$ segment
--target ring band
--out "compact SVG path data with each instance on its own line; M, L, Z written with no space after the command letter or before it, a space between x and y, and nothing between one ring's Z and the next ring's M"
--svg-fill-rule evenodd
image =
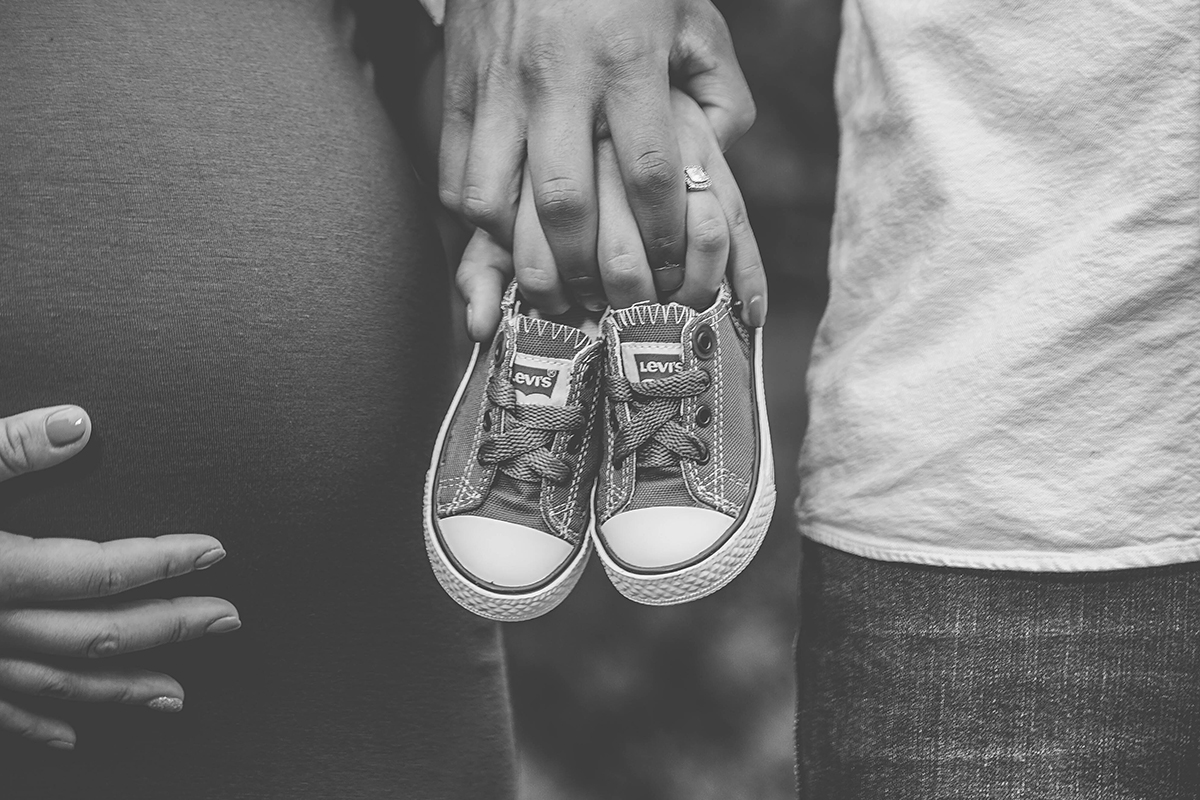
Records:
M712 186L712 180L702 165L688 165L684 167L684 180L687 191L692 192L704 191L708 189Z
M682 265L674 262L666 261L660 265L652 266L651 268L652 272L658 272L670 270L681 269Z

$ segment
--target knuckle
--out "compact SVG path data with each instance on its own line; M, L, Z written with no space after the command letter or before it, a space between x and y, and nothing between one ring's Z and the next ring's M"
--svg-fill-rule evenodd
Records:
M120 653L122 649L122 641L119 633L115 628L110 627L92 636L87 642L85 649L86 658L96 659L109 657Z
M678 262L683 249L684 241L682 233L672 233L652 236L645 240L646 250L650 257L651 263L658 263L663 261L670 260Z
M177 554L173 554L163 559L162 563L158 566L156 580L164 580L181 575L191 570L191 564L188 563Z
M747 213L743 204L739 202L731 209L727 211L727 224L732 235L739 235L749 234L751 230Z
M597 61L602 68L611 73L627 73L642 64L655 47L654 41L648 36L631 29L626 20L609 19L598 23L596 27L597 38L602 42L597 55Z
M580 183L573 178L552 178L541 183L536 193L536 204L539 215L543 222L553 226L567 226L577 224L587 215L587 202Z
M518 279L518 284L522 294L531 301L546 300L552 297L558 283L557 275L549 271L538 268L531 268L522 272Z
M128 584L127 576L121 568L113 563L101 567L92 576L90 584L91 595L97 597L103 597L117 594L125 590Z
M477 226L487 229L500 221L501 215L501 204L494 195L477 186L468 185L461 194L460 212L471 222Z
M166 632L166 643L175 643L185 641L190 638L191 628L187 620L182 614L178 614L171 619Z
M37 677L36 688L36 695L58 699L70 699L76 695L76 683L65 673L55 670L43 669Z
M474 75L468 71L448 68L443 88L444 94L444 109L448 118L455 121L469 122L473 117L473 111L477 85Z
M462 198L461 194L457 188L445 185L439 186L439 199L442 205L449 210L456 213L461 213L462 209Z
M631 182L635 190L644 195L662 196L674 188L677 172L676 167L665 151L658 149L651 149L643 152L633 161L631 172Z
M626 252L618 252L607 257L602 266L602 274L605 282L621 287L625 287L639 283L641 273L646 269L645 260L632 253Z
M10 723L9 730L16 735L22 738L34 740L39 740L43 738L41 721L34 718L28 718L22 717L14 722Z
M719 254L729 247L729 237L727 225L722 220L710 217L699 221L695 223L689 233L689 242L694 249L704 254L710 255Z
M529 90L539 93L543 91L553 83L557 74L561 71L564 60L563 45L552 38L545 36L534 40L527 45L517 59L517 73L522 84Z
M21 474L31 471L34 467L33 452L35 448L34 435L31 429L24 423L8 421L2 424L0 432L0 465L11 474Z

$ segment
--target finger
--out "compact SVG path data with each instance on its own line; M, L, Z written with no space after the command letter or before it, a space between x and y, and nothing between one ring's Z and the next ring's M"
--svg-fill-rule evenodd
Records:
M487 232L482 229L477 229L465 249L456 276L457 285L467 305L466 311L468 332L473 341L486 341L494 334L499 324L501 314L500 305L503 294L514 273L512 256Z
M462 192L474 121L474 110L477 86L474 73L468 59L459 60L453 50L453 43L458 37L448 37L448 50L445 61L443 83L443 100L438 174L439 186L439 197L443 205L455 213L462 213Z
M687 45L678 51L672 67L684 92L692 97L704 111L722 152L726 150L750 129L756 117L755 103L739 63L728 27L720 12L709 4L704 13L692 16L682 39Z
M0 688L16 693L82 702L108 702L146 706L156 711L177 712L183 708L184 692L179 683L169 676L140 669L110 668L83 664L69 668L18 657L0 658Z
M722 187L715 195L723 207L729 230L730 244L729 265L726 272L735 296L743 302L741 318L749 327L762 327L765 323L768 306L768 287L762 259L756 237L750 225L743 198L725 161L721 158L714 162L715 170L709 170L716 187L718 180Z
M77 739L74 730L67 724L59 720L31 713L0 698L0 730L61 750L73 750Z
M91 422L85 410L73 405L61 405L23 412L0 420L0 482L22 474L54 466L80 452L90 439Z
M472 225L485 230L506 248L511 246L520 192L524 152L524 140L520 122L512 112L508 93L498 96L490 95L475 122L461 190L461 212Z
M712 187L706 193L716 198L723 210L729 233L729 247L728 266L725 272L735 295L743 304L741 317L744 323L752 327L761 327L765 322L767 310L767 281L757 241L749 222L743 199L735 178L719 149L719 144L696 104L690 97L678 91L673 94L673 107L681 131L685 131L689 142L688 147L697 146L700 153L708 153L696 162L704 165L712 181Z
M226 633L241 627L235 606L222 599L210 597L185 597L181 598L143 600L101 608L73 609L28 608L0 610L0 647L50 655L90 658L103 658L197 638L208 633Z
M604 138L597 144L597 178L599 209L598 230L598 258L604 291L610 305L616 308L623 308L642 301L657 301L656 290L637 224L629 205L613 145L610 139Z
M594 173L593 118L589 110L576 104L555 103L551 109L542 111L531 120L528 137L528 174L532 183L533 201L550 252L565 285L579 304L593 311L602 310L604 302L596 257L596 245L598 213ZM518 274L522 260L518 256Z
M622 84L615 87L606 99L606 115L630 207L637 223L659 295L663 297L678 289L682 283L684 270L686 201L682 175L682 165L671 112L669 78L665 63L657 70L650 70L651 62L647 58L646 69L639 69Z
M724 277L729 255L729 231L722 206L711 190L687 192L687 250L684 285L669 299L702 310L710 305ZM714 145L712 132L703 113L692 99L681 95L672 102L679 107L674 112L680 149L686 165L704 165L722 156Z
M570 306L567 294L556 266L554 257L546 240L533 201L533 188L527 171L523 184L514 233L513 254L515 276L523 298L534 308L546 316L556 316L567 311Z
M711 305L724 277L730 250L729 230L722 207L716 197L708 191L689 193L687 216L687 248L685 282L678 292L671 296L670 300L699 309L704 309Z
M213 537L200 534L178 534L149 538L132 538L100 543L83 540L54 538L37 539L0 532L0 606L29 601L39 602L104 597L153 582L213 566L226 555L221 543Z

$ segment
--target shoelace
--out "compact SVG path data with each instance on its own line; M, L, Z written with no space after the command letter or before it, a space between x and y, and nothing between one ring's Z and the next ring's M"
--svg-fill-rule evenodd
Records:
M606 391L611 401L629 404L630 420L622 425L618 415L613 415L617 431L613 457L614 463L620 465L630 454L638 453L638 467L673 467L682 459L701 462L708 458L708 448L678 421L679 401L705 391L711 383L710 374L696 367L664 378L632 383L622 376L610 374L606 383Z
M556 433L581 430L586 422L583 406L576 405L561 407L517 404L515 386L498 370L488 385L487 394L491 403L508 414L509 421L503 433L493 435L481 444L478 454L479 463L494 467L518 481L536 482L544 479L558 485L567 483L571 478L571 468L563 459L552 454L549 449ZM496 413L494 408L487 413Z

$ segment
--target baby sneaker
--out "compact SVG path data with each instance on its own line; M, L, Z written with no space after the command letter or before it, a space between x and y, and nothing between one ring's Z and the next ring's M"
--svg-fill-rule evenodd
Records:
M678 304L641 304L608 313L602 321L605 393L604 450L596 492L596 541L603 566L617 589L629 599L654 606L681 603L713 593L737 576L755 555L770 523L775 499L773 463L763 387L761 329L747 329L736 315L729 286L723 285L712 307L700 312Z
M596 335L526 314L513 283L504 297L501 325L489 348L477 344L467 371L441 427L426 482L423 518L427 550L437 579L454 600L479 615L501 621L519 621L543 615L561 602L577 582L590 553L589 525L594 482L599 464L598 397L602 347Z

